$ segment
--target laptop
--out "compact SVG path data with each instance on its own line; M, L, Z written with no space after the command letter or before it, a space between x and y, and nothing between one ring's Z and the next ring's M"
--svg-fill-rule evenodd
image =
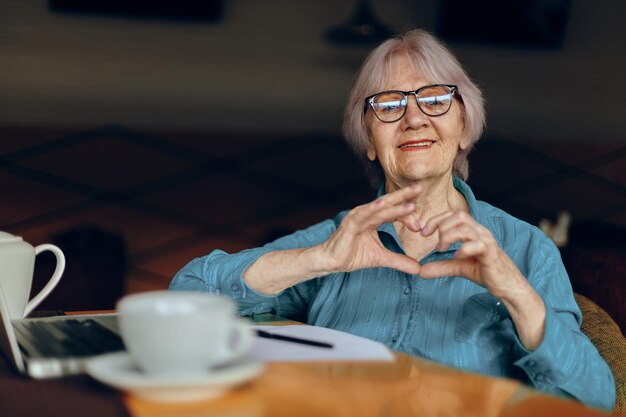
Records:
M124 349L117 322L117 314L99 314L59 316L40 318L16 318L10 317L2 290L0 287L0 351L17 371L37 379L84 373L86 360L95 356Z

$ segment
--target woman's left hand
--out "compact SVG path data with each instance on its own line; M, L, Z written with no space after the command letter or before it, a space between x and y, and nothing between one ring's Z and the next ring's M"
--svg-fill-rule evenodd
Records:
M493 295L502 300L510 314L520 339L528 349L533 350L537 348L543 339L546 314L545 305L539 295L530 285L515 264L500 247L491 233L486 227L478 223L465 211L441 213L427 221L421 232L423 236L431 236L436 230L439 234L439 240L436 249L440 251L446 250L452 243L460 241L461 245L451 260L446 261L430 262L421 266L419 275L423 278L434 278L449 275L465 277L484 287Z
M453 242L460 241L461 245L452 260L432 262L422 265L419 275L424 278L432 278L444 276L463 276L486 288L494 296L500 298L509 298L520 289L528 286L527 282L512 260L502 250L489 230L474 220L469 213L462 211L442 213L428 220L421 232L422 236L429 236L437 231L439 235L439 241L436 247L437 251L445 251Z
M428 220L421 232L423 236L429 236L438 231L439 239L436 249L440 251L446 250L453 242L460 241L461 245L451 260L431 262L421 266L419 275L423 278L433 278L445 276L463 276L486 288L491 294L503 301L512 318L521 341L530 350L536 349L542 341L545 327L545 305L537 293L530 285L514 263L499 246L497 242L488 229L478 223L466 211L445 212Z

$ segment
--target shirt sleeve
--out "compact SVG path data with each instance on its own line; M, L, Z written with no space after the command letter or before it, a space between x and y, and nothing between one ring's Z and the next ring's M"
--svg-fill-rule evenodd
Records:
M309 280L287 289L275 295L269 295L261 294L251 289L246 283L243 278L244 273L255 261L268 252L297 248L311 247L325 241L337 229L334 220L327 220L308 228L283 237L262 247L242 251L233 255L220 250L215 250L205 256L192 260L175 275L169 286L169 290L198 291L229 296L238 302L240 315L248 315L264 313L269 312L297 320L305 321L307 308L319 289L321 277Z
M517 359L515 365L521 368L527 375L532 385L543 391L577 399L585 404L612 411L615 401L615 381L610 369L595 347L580 328L582 315L574 299L572 289L558 250L554 244L544 236L536 234L531 241L531 247L536 249L529 251L528 258L532 260L533 267L527 278L543 300L546 307L545 327L543 340L536 350L528 351L518 338L515 347Z

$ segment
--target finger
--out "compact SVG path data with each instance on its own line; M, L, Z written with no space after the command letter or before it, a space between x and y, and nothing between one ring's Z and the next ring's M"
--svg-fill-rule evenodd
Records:
M437 228L440 234L450 229L457 228L461 225L466 225L478 229L480 226L473 218L468 212L460 211L455 211L452 215L445 218L441 220L438 224Z
M439 229L439 241L436 247L436 250L441 251L445 250L453 243L459 241L464 242L480 240L481 236L476 229L468 225L462 224L463 225L458 225L454 228L443 231Z
M398 205L389 206L384 203L380 204L376 202L367 205L358 207L349 212L344 221L346 228L356 234L367 229L376 227L384 223L406 216L412 212L415 208L413 203L405 203Z
M392 194L388 194L380 197L370 203L356 207L350 212L360 223L364 219L368 218L377 213L395 207L401 206L411 202L409 201L392 196ZM399 190L393 194L395 194L403 190Z
M368 204L357 207L351 211L352 216L356 224L370 227L379 225L385 222L392 221L409 213L414 209L412 201L421 192L422 188L420 185L414 183L409 186L385 195ZM403 207L403 209L393 209L397 207Z
M383 208L381 208L370 215L366 222L371 226L377 226L383 223L388 222L394 221L401 218L405 218L411 215L415 209L414 203L406 202L405 203Z
M423 226L421 233L424 236L429 236L433 234L435 230L437 230L439 223L446 219L455 213L451 211L441 213L428 219Z
M486 253L487 246L484 241L480 240L463 243L462 245L454 254L455 258L459 259L463 259L471 257L475 257L480 256Z
M419 195L422 190L422 186L418 184L414 183L413 184L390 193L383 196L378 199L386 201L392 205L399 204L405 202L411 202Z
M421 185L415 184L411 185L382 196L375 200L372 205L372 209L380 209L385 207L389 207L403 204L408 203L413 203L418 194L420 193L422 188Z
M422 227L420 222L419 221L413 213L410 214L405 216L398 217L396 220L401 222L403 224L410 230L414 232L418 232L420 231Z
M472 280L474 280L475 274L475 270L474 263L464 259L454 259L450 260L431 262L420 266L419 276L426 279L448 276L462 276Z
M406 255L399 254L389 251L388 252L382 261L380 265L382 267L386 267L411 274L412 275L416 275L420 273L420 264L414 259Z

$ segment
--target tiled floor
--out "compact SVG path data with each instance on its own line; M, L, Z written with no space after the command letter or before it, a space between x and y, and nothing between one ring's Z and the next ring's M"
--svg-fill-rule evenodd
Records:
M89 130L0 127L0 230L20 235L33 244L54 241L56 234L79 226L90 225L122 235L125 241L128 260L125 292L132 292L165 287L174 273L189 260L217 248L235 251L260 244L282 232L304 227L368 200L373 196L358 164L339 137L325 134L258 136L252 134L139 132L119 126L105 126ZM526 142L522 139L487 138L482 141L472 155L470 183L478 197L534 224L542 217L554 219L560 210L570 210L575 221L596 220L626 227L626 143L583 144L579 143Z

